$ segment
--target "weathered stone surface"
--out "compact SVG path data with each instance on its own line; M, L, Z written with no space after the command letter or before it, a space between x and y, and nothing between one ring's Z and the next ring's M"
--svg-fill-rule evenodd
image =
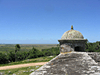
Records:
M63 43L60 47L60 49L61 47L60 52L67 52L74 51L73 47L72 49L71 46L64 44Z
M65 54L60 54L54 58L46 64L41 67L29 75L67 75L65 74L70 75L93 75L91 74L95 75L99 75L100 73L100 66L97 65L99 64L95 62L88 54L89 53L83 52L73 52ZM40 73L42 74L39 74Z
M87 52L90 57L91 55L91 59L92 57L96 62L100 62L100 53L98 52Z
M82 34L78 31L74 30L70 30L66 32L62 35L61 39L76 39L74 38L83 39L84 38Z
M83 41L79 42L81 41L77 41L73 42L75 41L71 41L60 45L60 52L64 52L75 51L75 47L79 47L77 46L81 47L81 50L78 52L82 52L83 51L84 53L85 49L85 42Z

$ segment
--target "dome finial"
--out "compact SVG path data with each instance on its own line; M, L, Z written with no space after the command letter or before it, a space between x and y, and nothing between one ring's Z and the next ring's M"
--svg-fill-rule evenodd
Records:
M73 24L71 27L71 30L73 30Z

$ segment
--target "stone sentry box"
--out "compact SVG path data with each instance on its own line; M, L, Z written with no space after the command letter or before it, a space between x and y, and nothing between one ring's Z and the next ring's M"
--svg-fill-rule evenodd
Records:
M87 40L88 39L84 39L83 35L78 31L74 30L73 27L74 26L71 26L71 30L68 31L63 34L60 40L58 40L60 44L60 53L70 52L75 51L80 52L84 52L85 50L85 43Z

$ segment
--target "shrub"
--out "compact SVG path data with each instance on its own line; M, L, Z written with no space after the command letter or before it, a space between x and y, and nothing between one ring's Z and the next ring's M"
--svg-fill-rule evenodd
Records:
M0 64L3 64L8 63L8 60L6 55L1 53L0 54Z
M15 62L15 52L14 51L10 51L8 55L9 57L8 58L10 62Z

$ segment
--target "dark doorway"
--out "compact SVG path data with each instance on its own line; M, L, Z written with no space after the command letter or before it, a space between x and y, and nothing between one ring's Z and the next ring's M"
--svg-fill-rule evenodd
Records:
M83 52L83 48L79 46L77 46L77 48L76 46L74 50L78 52Z

